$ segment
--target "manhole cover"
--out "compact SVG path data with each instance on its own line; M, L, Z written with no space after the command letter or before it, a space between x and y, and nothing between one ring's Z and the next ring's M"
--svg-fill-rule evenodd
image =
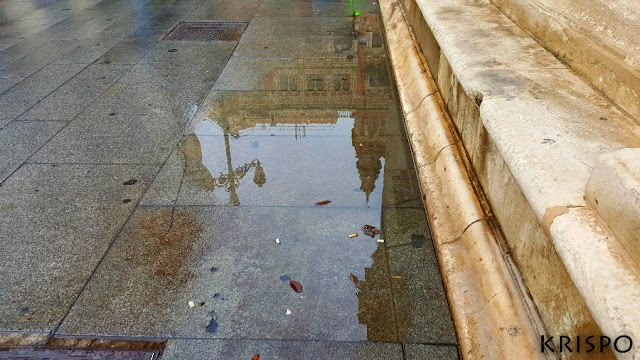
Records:
M239 40L248 24L247 22L181 22L165 36L164 40L206 41L212 41L216 40L225 41L237 41Z

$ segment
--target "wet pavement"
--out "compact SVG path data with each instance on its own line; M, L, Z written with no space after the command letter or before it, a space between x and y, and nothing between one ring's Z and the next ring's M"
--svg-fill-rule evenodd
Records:
M51 336L138 340L168 340L162 359L250 359L258 353L261 359L458 359L457 341L388 64L377 4L352 1L236 0L11 0L0 2L0 277L0 332L43 333ZM246 22L246 28L238 41L163 39L180 21ZM366 224L381 231L370 238L361 229ZM303 285L300 293L289 285L292 280Z

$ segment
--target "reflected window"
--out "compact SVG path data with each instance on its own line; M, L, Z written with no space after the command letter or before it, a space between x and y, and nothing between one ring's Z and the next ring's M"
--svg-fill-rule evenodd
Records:
M369 66L365 68L365 73L368 79L368 87L383 87L388 85L388 78L386 68L382 66Z
M372 36L372 43L371 47L374 48L378 48L382 47L382 37L380 33L373 33Z
M349 91L351 82L350 75L340 76L342 75L334 75L333 79L334 91Z
M283 91L296 91L297 89L297 76L294 74L283 74L279 76L280 90Z
M310 91L323 91L324 89L324 80L321 75L309 75L307 78L307 90Z

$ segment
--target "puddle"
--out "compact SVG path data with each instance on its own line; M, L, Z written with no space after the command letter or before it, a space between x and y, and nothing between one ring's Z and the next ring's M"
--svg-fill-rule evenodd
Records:
M125 282L98 271L61 329L73 333L118 333L139 336L172 336L198 338L408 342L423 343L455 343L455 333L429 231L412 158L387 65L379 19L374 13L351 16L351 34L347 42L342 33L337 43L321 48L325 55L292 59L261 59L237 65L263 64L239 73L237 90L212 90L198 110L174 152L156 177L138 208L100 268L124 272ZM122 321L101 309L102 305L123 319L134 319L123 328ZM104 288L113 291L104 301ZM89 323L87 313L98 318Z

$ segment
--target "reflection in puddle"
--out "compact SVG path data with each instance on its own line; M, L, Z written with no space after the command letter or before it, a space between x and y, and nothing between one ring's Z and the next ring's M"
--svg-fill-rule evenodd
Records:
M299 298L295 314L306 312L308 319L315 317L324 321L346 314L347 318L336 320L344 329L343 338L376 341L402 341L400 333L411 333L413 329L398 329L397 311L398 295L409 296L405 303L413 304L423 302L424 288L408 289L400 282L392 287L388 248L385 242L377 243L376 239L386 239L385 233L407 234L406 247L431 252L424 229L406 229L402 219L384 224L385 209L407 207L421 209L422 204L402 121L394 102L377 15L354 15L352 36L349 42L340 39L326 50L325 56L288 60L272 60L279 65L263 73L258 91L212 91L179 144L183 175L177 204L196 204L242 206L311 206L321 200L332 200L321 209L344 208L345 214L357 215L361 220L381 228L382 233L371 238L364 235L351 239L346 236L354 231L344 231L344 239L312 242L301 248L294 239L277 248L316 254L303 264L326 277L308 276L305 281L305 299ZM353 289L346 293L330 290L326 296L335 298L336 313L326 314L320 305L324 302L309 295L326 285L327 278L344 278ZM234 323L223 310L211 314L207 332L226 331ZM335 334L311 333L304 326L300 325L300 337L339 339ZM277 266L274 278L288 284L293 274ZM336 252L348 253L346 264L338 265L330 261L346 261L336 258ZM286 263L282 253L269 261ZM292 321L304 321L296 316L291 316ZM251 222L247 217L236 221ZM252 320L236 320L250 324ZM343 290L345 284L335 285Z
M260 164L260 160L256 159L242 165L238 165L234 170L232 163L229 141L229 135L225 132L224 139L227 169L227 174L220 172L219 176L214 178L208 168L204 166L202 154L202 147L196 135L187 135L182 138L179 145L184 156L185 166L184 173L186 178L194 182L207 191L213 191L217 188L224 188L229 194L229 200L228 205L239 206L240 202L236 190L240 184L240 180L248 173L250 169L255 168L253 181L259 188L266 182L266 178L264 170Z

